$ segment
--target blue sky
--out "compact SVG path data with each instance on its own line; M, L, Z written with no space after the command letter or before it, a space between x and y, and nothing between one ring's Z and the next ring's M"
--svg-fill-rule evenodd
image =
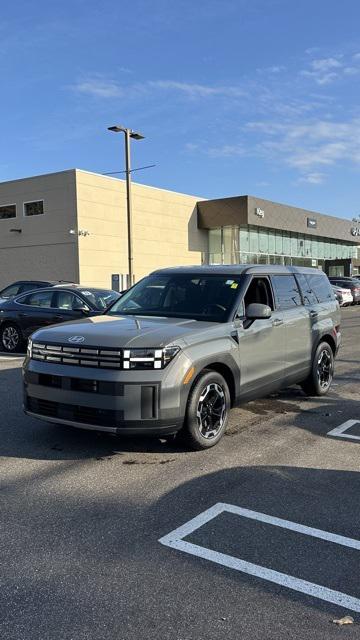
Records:
M106 131L107 126L118 122L142 131L147 139L133 143L133 167L156 163L156 167L133 174L139 182L211 198L249 193L274 200L346 217L360 214L360 9L359 0L300 0L108 0L14 1L1 8L0 41L1 104L0 109L0 181L75 167L98 172L123 170L123 138Z

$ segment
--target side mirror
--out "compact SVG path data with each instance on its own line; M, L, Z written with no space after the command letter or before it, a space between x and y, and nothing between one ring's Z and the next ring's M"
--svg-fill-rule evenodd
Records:
M246 309L246 318L250 320L265 319L269 319L272 313L271 309L268 305L257 303L253 303L248 305Z

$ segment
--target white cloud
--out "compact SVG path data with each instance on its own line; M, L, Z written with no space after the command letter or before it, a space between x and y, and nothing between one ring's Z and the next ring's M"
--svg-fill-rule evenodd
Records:
M332 166L340 163L348 163L360 166L360 119L352 119L347 122L331 121L318 119L305 123L292 122L285 123L262 121L248 122L247 129L259 137L256 147L256 153L272 161L276 160L293 168L305 175L312 176L314 184L319 177L318 169L325 166Z
M156 81L149 81L147 84L148 87L166 90L171 90L185 95L192 98L201 98L213 96L236 97L243 97L245 94L243 90L236 86L216 86L193 83L181 82L170 80L165 81L160 80Z
M115 82L103 80L99 78L94 78L92 79L85 80L77 83L71 87L76 92L102 98L113 98L118 97L124 94L124 90Z
M314 173L309 173L302 176L298 181L300 183L305 183L313 185L319 185L324 183L327 176L323 173L317 172L312 172Z
M360 68L352 67L345 67L344 70L344 74L349 75L357 75L359 72L360 74Z
M232 145L223 145L219 147L211 147L206 150L207 155L214 158L225 157L244 156L249 152L243 144L234 144Z
M342 64L337 58L331 57L330 58L316 59L311 62L311 67L312 67L314 71L326 72L332 69L337 69L343 66L342 65Z
M360 74L360 67L356 66L356 62L360 62L360 53L356 53L351 56L340 55L324 58L315 59L310 62L308 69L302 70L300 71L300 75L313 79L318 85L329 85L338 79L354 75Z

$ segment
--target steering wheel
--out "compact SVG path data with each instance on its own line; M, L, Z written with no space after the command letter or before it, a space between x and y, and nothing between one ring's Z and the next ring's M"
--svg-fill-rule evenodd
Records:
M219 315L219 311L221 313L226 311L226 308L222 305L215 303L210 303L204 307L203 312L204 315Z

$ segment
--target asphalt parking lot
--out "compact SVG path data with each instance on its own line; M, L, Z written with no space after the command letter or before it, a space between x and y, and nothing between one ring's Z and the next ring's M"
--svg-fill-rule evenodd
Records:
M343 344L337 361L335 383L329 396L310 400L296 387L233 411L227 436L213 450L192 453L161 440L121 440L109 436L57 427L25 417L21 409L21 359L0 355L0 483L0 602L1 640L173 640L306 639L359 638L360 612L360 397L360 308L353 307L342 310ZM331 622L348 614L354 618L353 624L342 628Z

